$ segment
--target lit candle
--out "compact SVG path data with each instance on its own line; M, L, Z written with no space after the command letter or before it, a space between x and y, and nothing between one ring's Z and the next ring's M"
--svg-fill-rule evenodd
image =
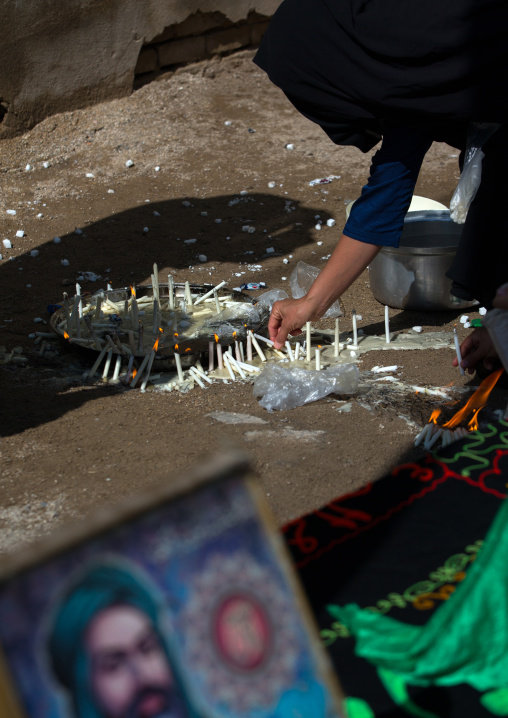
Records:
M168 307L170 310L174 310L175 306L174 305L174 284L173 277L172 275L168 275Z
M321 348L318 344L318 346L315 351L316 371L320 371L321 369Z
M130 383L130 388L134 388L141 377L149 361L150 355L151 354L146 354L144 357L142 362L135 376Z
M311 361L311 323L307 321L306 326L306 361L309 362Z
M334 351L334 357L338 358L339 354L340 347L339 336L339 320L340 319L336 318L335 323L335 330Z
M357 348L358 346L357 320L356 312L353 308L352 313L353 337L353 344L351 348Z
M225 281L223 281L217 285L209 291L203 295L202 295L195 300L194 305L196 306L213 295L215 291L217 291L226 285L228 283Z
M223 363L222 348L219 342L218 334L214 334L217 350L217 355L218 369L221 370L224 368Z
M156 354L158 347L160 337L158 337L154 344L154 345L150 353L145 378L141 386L141 392L145 392L146 388L150 375L152 367Z
M126 375L126 383L128 383L131 381L131 377L133 366L134 360L134 356L131 356L129 359Z
M237 361L241 361L239 342L237 338L237 333L235 332L234 331L233 335L235 347L235 357Z
M250 362L253 360L252 347L252 338L250 333L248 330L247 335L247 361Z
M213 371L214 369L214 342L210 341L208 345L209 347L209 364L208 371Z
M391 342L389 324L389 308L386 304L385 307L385 339L387 345Z
M459 365L461 375L465 375L465 373L464 369L460 366L462 359L460 347L458 336L455 327L454 329L454 341L457 359L458 361L458 367Z

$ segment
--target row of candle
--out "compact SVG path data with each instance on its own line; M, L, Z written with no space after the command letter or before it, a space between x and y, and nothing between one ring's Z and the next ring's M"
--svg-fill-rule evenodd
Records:
M455 430L445 429L430 421L417 436L414 443L415 447L423 443L423 447L427 450L432 449L441 438L441 446L445 447L454 442L469 435L469 431L463 427L456 428Z

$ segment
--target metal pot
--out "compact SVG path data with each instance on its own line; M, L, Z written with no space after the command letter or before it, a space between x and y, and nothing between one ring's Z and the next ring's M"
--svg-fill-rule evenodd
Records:
M465 301L450 295L451 281L445 275L454 258L463 227L453 222L450 218L448 210L407 212L399 248L383 248L369 266L370 285L373 295L379 302L395 308L419 311L434 311L466 308L475 305L476 301Z

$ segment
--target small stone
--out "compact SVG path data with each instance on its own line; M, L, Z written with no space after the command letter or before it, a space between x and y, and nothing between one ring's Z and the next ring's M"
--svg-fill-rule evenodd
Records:
M191 206L191 202L187 200L183 200L182 202L182 206L186 207L190 207Z
M53 242L56 244L60 244L61 242L61 238L57 236L56 235L53 239Z
M65 267L69 266L69 260L65 259L62 259L61 261L61 265Z
M413 325L412 330L417 333L421 333L423 331L423 327L421 326L414 326Z
M142 233L146 233L145 234L149 232L149 228L148 227L144 227L142 231L144 232Z
M30 288L33 286L30 284L26 284L26 288Z
M50 163L49 161L45 161L42 163L44 168L48 168L50 167Z
M276 182L272 181L271 180L268 184L268 187L271 188L275 188L276 186Z
M154 168L155 172L159 172L161 168L159 167L161 166L157 166Z
M256 230L256 228L250 225L245 225L243 226L242 227L242 232L247 232L245 233L253 234Z
M288 143L285 145L285 149L290 150L294 150L294 144L290 143Z
M36 323L42 323L43 321L44 320L40 317L37 317L33 319L33 322Z
M207 256L203 254L199 254L198 257L199 261L202 263L208 262L207 261Z
M206 217L208 216L208 212L206 211L202 211L199 216Z
M37 257L39 255L39 251L35 249L30 251L30 256L33 257Z
M471 327L471 323L468 321L469 322L465 322L463 326L467 329Z
M480 307L479 310L478 309L480 315L483 316L487 314L487 309L484 307Z
M248 195L248 191L247 190L243 190L240 192L240 196L243 196Z
M331 218L326 221L326 225L329 227L331 227L335 226L336 222L334 219Z
M12 248L12 244L10 240L6 238L2 242L4 248L8 249Z
M315 225L315 229L319 231L320 229L321 231L322 225L318 223L318 224Z
M274 251L275 251L273 247L268 247L270 248L266 248L266 253L269 254L274 253Z
M16 233L16 237L19 238L21 238L25 236L25 234L24 230L18 230Z
M42 218L43 216L43 214L42 213L38 213L36 216L38 217L36 218Z
M32 165L28 164L25 167L25 171L30 171L32 169Z
M129 168L133 166L134 164L134 162L130 159L125 162L125 166Z
M17 214L16 210L11 209L7 209L6 211L9 215L13 216Z
M159 217L162 215L157 211L154 211L153 214L154 216Z
M110 194L112 194L116 192L112 189L108 189L107 193L108 192Z
M289 263L289 259L285 258L283 259L283 263L287 265Z
M86 176L88 178L94 178L94 175L91 173L86 173L85 177Z
M465 324L468 321L469 317L470 316L464 315L462 315L459 320L461 324Z
M184 244L193 244L197 242L197 239L195 238L189 238L191 239L184 240Z
M287 279L287 277L281 277L282 282L283 281L286 281Z
M79 236L83 235L83 230L79 229L81 228L76 228L74 232L74 234Z
M324 242L320 241L318 242L317 243L318 247L319 246L323 245L323 243Z
M256 132L256 130L252 128L248 128L248 132L251 133L251 134Z
M34 333L30 333L28 336L28 338L33 339L35 339L37 335Z
M230 120L228 120L224 122L225 126L230 126L232 125L232 121Z
M222 221L222 219L220 218L216 218L214 221L215 223L220 224Z

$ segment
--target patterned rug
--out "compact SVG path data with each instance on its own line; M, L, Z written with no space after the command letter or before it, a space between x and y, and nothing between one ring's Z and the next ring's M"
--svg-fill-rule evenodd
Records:
M508 479L508 422L492 423L467 438L435 453L423 455L420 461L396 467L390 474L358 491L341 497L321 509L293 521L284 528L284 534L315 614L323 639L346 694L351 718L392 718L413 715L422 718L473 718L477 716L508 715L508 693L501 685L497 691L481 692L464 683L444 687L440 685L410 685L384 673L371 663L355 654L355 641L334 608L354 603L366 611L375 612L411 626L425 626L440 607L454 600L454 594L473 565L487 533L507 493ZM500 606L503 618L507 615L508 606ZM492 637L486 634L483 638L487 646Z

